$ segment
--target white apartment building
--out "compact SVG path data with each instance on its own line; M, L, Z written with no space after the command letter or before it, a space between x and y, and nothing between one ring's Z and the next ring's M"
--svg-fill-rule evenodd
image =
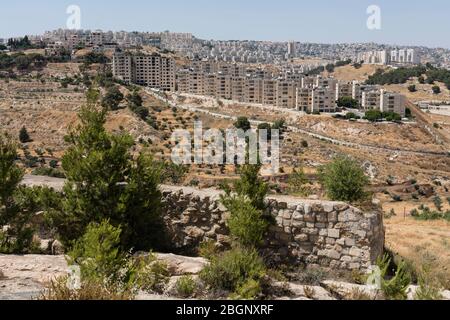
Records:
M404 117L406 111L405 102L405 98L403 95L395 93L387 93L385 90L379 89L375 90L362 92L362 101L361 106L363 111L374 110L378 110L382 112L394 112Z
M143 54L133 54L126 52L116 52L113 57L113 76L126 82L147 86L165 91L175 91L175 62L172 58L162 56L158 54L147 55Z
M420 64L421 60L419 54L413 49L401 49L399 50L395 50L391 51L391 54L390 59L392 63L405 64Z
M388 65L397 64L403 65L406 64L420 64L421 60L418 52L414 49L400 49L398 50L393 50L388 52L387 50L375 51L371 51L360 53L356 56L358 61L364 61L365 64Z
M357 57L357 61L361 62L362 61L366 64L389 65L390 61L390 57L387 50L382 50L380 51L371 51L360 53L359 53Z

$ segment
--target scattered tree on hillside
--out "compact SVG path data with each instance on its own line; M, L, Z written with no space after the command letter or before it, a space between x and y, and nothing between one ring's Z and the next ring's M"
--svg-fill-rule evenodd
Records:
M21 143L27 143L31 141L30 137L26 128L24 127L22 127L19 133L19 139Z
M436 85L432 87L432 90L434 94L440 94L441 92L441 88L438 86Z
M247 131L251 129L251 125L248 119L249 118L244 117L240 117L236 120L238 121L234 124L235 128L240 129L246 132Z
M351 202L362 200L368 195L364 190L369 183L369 179L365 175L363 170L355 161L348 157L339 156L330 163L320 168L320 180L325 189L328 196L331 200Z
M122 101L124 97L120 90L117 86L111 86L107 91L105 96L103 97L102 101L102 105L103 107L113 111L118 109L119 105Z

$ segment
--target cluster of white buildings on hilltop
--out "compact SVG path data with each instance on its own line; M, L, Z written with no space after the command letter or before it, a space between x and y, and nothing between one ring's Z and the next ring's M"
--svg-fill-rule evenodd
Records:
M89 47L100 52L106 49L117 48L131 48L146 45L168 49L176 51L183 50L191 46L194 39L193 35L189 33L173 33L168 31L164 32L131 32L121 31L115 32L111 31L91 30L79 30L57 29L59 30L49 31L40 36L29 36L32 42L45 44L47 48L52 49L64 48L68 50L73 50L79 47Z
M421 63L420 54L414 49L401 49L397 50L388 51L386 50L370 51L359 53L357 56L357 61L361 62L362 61L366 64L391 65L413 65Z
M386 92L377 86L362 85L356 82L342 82L332 78L326 78L319 76L307 76L298 72L282 72L275 74L266 69L258 68L251 68L243 64L196 60L190 61L190 65L183 68L176 68L174 59L159 54L147 55L124 52L116 52L113 58L113 74L117 78L130 83L134 83L166 91L176 91L182 93L226 99L241 102L276 106L310 113L325 112L336 112L338 108L336 100L343 97L351 97L356 100L363 111L375 109L386 112L390 111L405 116L405 101L402 95Z

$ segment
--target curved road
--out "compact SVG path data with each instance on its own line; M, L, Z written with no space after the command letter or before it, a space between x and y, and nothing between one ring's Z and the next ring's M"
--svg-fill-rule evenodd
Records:
M399 154L408 155L433 156L449 156L450 152L416 151L397 148L385 147L379 147L366 144L360 144L332 138L293 126L288 126L287 129L292 132L301 133L320 140L329 142L333 144L354 148L386 152L395 152ZM237 120L237 116L226 115L209 111L201 108L188 105L178 105L173 102L166 99L167 98L162 97L155 91L148 88L144 90L149 94L175 108L182 109L192 112L197 112L209 115L213 117L235 121ZM270 123L270 122L248 119L252 125L257 125L263 123Z

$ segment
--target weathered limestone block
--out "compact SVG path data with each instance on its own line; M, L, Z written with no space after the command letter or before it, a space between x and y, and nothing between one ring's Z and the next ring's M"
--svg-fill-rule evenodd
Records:
M340 238L340 230L336 229L328 229L328 237L338 239Z

